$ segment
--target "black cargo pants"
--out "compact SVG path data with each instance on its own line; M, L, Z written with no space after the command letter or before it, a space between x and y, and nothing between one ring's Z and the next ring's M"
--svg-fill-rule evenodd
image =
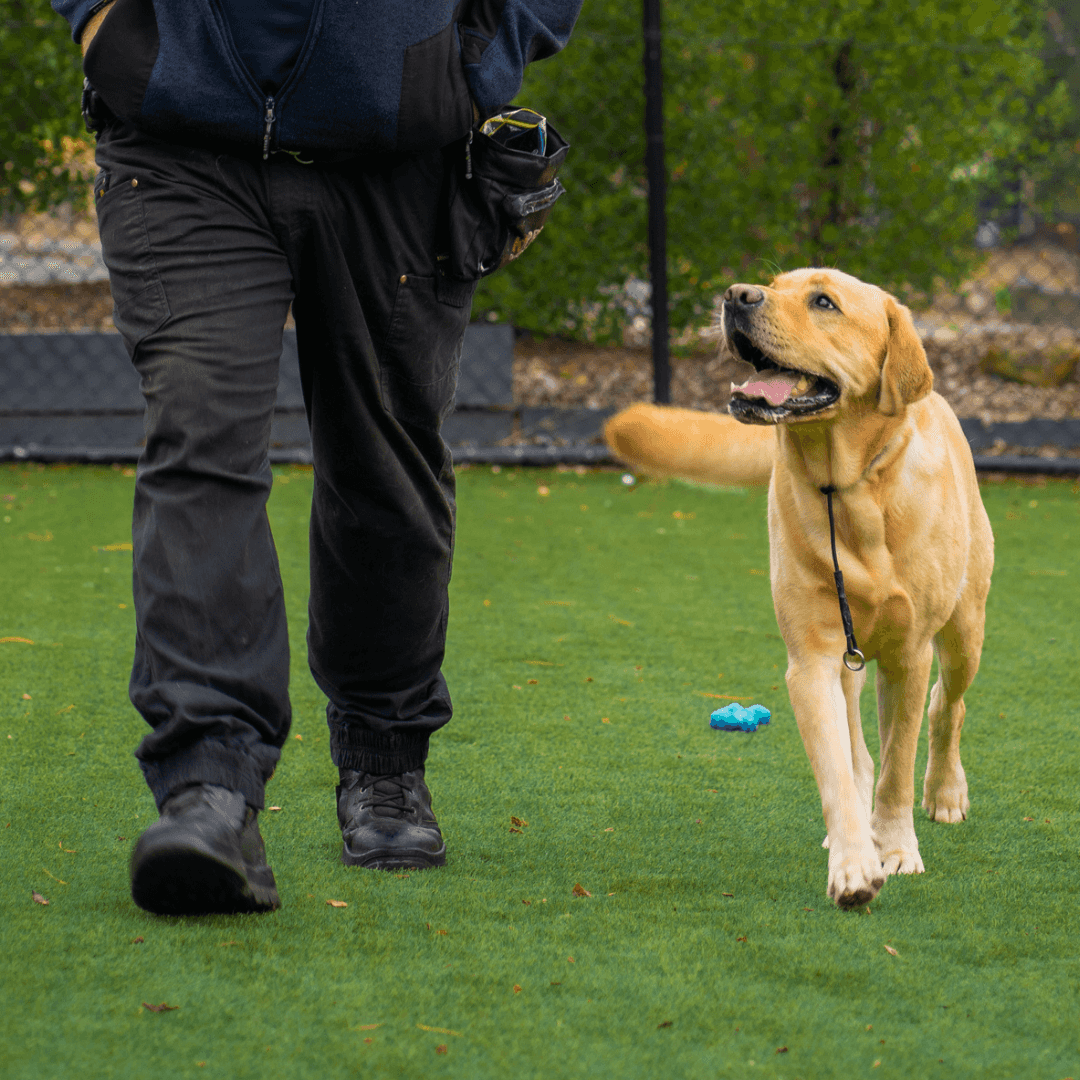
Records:
M280 574L265 507L273 483L267 455L284 321L293 303L304 397L315 456L310 529L309 663L327 698L333 762L379 774L407 771L424 763L430 734L451 719L451 703L442 672L454 530L454 475L439 426L452 404L472 289L439 287L435 255L445 164L443 152L374 161L303 164L286 155L261 156L161 142L116 121L99 134L95 195L103 250L115 302L115 321L141 378L146 404L146 444L136 474L133 529L136 641L130 699L153 728L135 752L158 804L190 782L215 783L239 792L257 809L290 727L289 651Z

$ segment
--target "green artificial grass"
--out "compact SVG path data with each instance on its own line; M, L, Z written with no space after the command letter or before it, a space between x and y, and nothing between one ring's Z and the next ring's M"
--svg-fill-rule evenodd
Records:
M0 468L0 911L0 1072L6 1080L84 1077L803 1077L1080 1077L1080 814L1077 781L1080 496L1068 482L983 486L998 544L983 666L969 696L963 751L974 809L963 825L933 825L915 810L926 875L890 879L869 912L841 913L828 903L820 805L783 685L785 658L769 599L764 493L648 483L627 487L616 472L462 471L447 670L457 716L434 740L428 772L450 853L446 869L409 875L343 868L323 704L305 666L306 528L311 472L279 469L271 505L291 622L295 721L261 821L284 906L272 916L157 918L135 909L126 890L129 849L155 812L131 753L144 728L125 695L133 637L128 520L133 478L119 469L18 466ZM708 716L725 694L768 705L773 723L753 735L710 730ZM877 716L868 690L863 713L873 751Z

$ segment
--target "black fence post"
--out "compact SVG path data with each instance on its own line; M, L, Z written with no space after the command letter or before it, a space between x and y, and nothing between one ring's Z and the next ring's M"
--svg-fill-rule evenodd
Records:
M670 372L666 232L666 172L665 168L661 36L661 0L643 0L646 157L646 167L648 186L648 241L650 260L654 394L656 403L670 403Z

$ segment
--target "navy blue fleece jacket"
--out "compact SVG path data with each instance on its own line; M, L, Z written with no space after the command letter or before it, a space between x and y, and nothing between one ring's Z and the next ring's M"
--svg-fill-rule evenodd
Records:
M442 146L464 135L472 124L472 101L483 116L495 113L518 93L526 63L553 55L566 44L583 0L315 0L306 38L288 78L272 97L264 94L240 58L219 0L116 0L84 57L84 73L113 112L151 133L167 138L204 139L276 150L405 152ZM69 21L76 41L102 0L52 0L52 7Z

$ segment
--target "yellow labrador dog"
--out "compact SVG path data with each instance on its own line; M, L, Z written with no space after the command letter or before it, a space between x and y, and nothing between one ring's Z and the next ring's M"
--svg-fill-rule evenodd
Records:
M932 391L932 374L908 309L884 291L835 270L809 268L781 274L769 286L733 285L724 296L721 333L731 351L755 369L732 393L728 416L645 405L633 406L609 420L605 435L618 457L650 473L723 483L767 483L771 581L776 617L790 657L786 680L797 723L819 787L827 832L829 896L844 908L864 904L877 894L888 874L923 872L913 818L915 755L934 652L940 667L929 705L929 755L922 804L936 822L960 822L969 810L967 783L959 752L965 692L978 670L993 560L993 537L978 488L970 450L957 419L944 399ZM866 675L857 649L876 662L881 762L878 783L862 732L858 702ZM838 564L850 609L853 637L846 634L834 567ZM831 540L830 511L834 518L835 560Z

